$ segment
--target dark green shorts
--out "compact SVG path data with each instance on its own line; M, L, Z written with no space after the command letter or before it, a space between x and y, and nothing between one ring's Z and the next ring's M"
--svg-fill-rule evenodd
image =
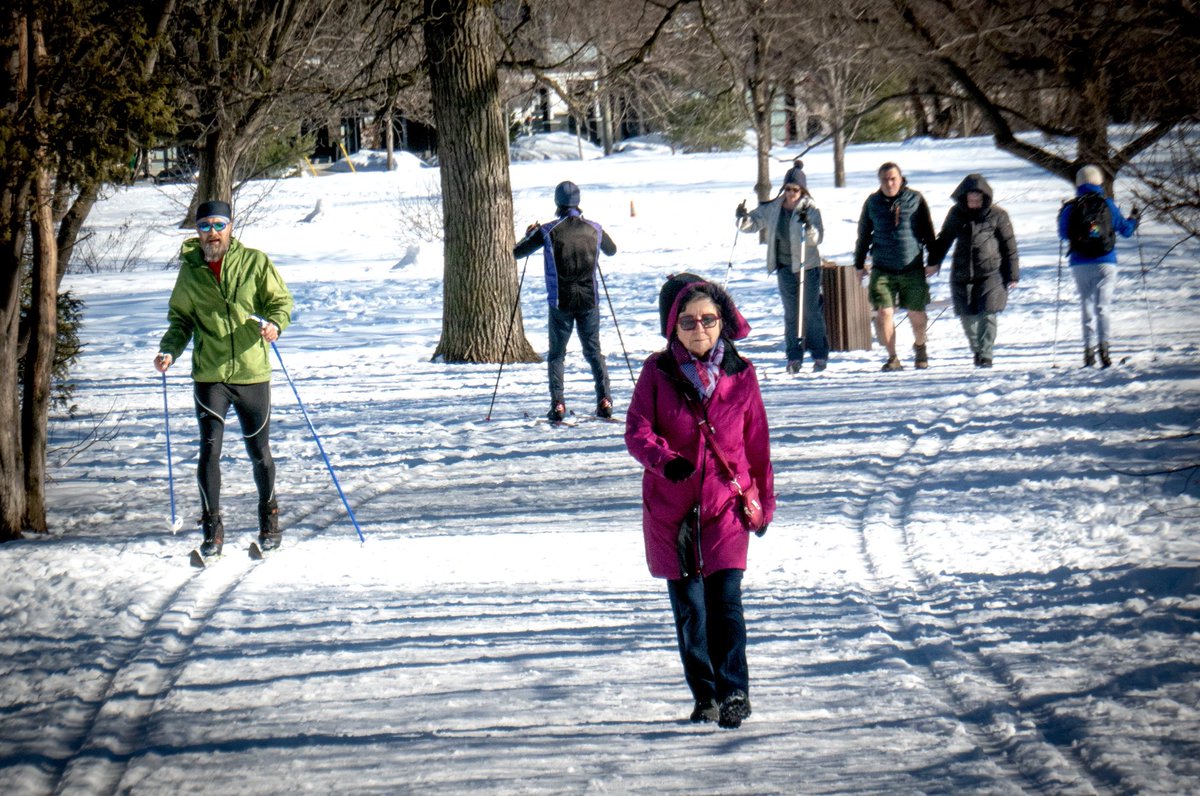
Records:
M924 311L930 301L930 292L923 268L900 273L891 273L875 269L871 271L869 283L869 296L873 309L898 307L911 311Z

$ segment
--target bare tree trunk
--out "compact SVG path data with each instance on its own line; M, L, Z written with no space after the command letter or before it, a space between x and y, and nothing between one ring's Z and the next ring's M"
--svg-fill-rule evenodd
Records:
M185 219L180 223L180 228L186 228L194 225L196 211L200 203L212 200L219 200L233 203L234 172L238 154L235 150L236 143L233 134L214 124L203 138L198 155L198 184ZM251 141L255 134L244 127L239 133L239 140Z
M8 184L0 191L0 306L0 542L20 538L25 514L24 467L20 428L20 393L18 375L22 258L25 239L25 210L28 197L28 184L16 175L6 175Z
M425 43L435 116L439 137L439 154L444 213L444 292L442 335L434 355L448 362L540 361L524 334L517 292L517 270L513 255L513 213L508 160L508 136L499 97L495 24L490 0L426 0ZM514 309L516 313L511 339L505 341Z
M78 195L67 210L59 223L56 241L57 251L57 266L56 291L67 271L72 253L80 232L98 197L99 185L94 183L82 187Z
M24 386L21 410L22 441L24 447L25 527L40 533L47 532L45 493L49 403L57 336L57 249L52 210L53 196L50 174L44 167L39 167L34 181L32 225L34 257L29 324L32 332L25 360Z

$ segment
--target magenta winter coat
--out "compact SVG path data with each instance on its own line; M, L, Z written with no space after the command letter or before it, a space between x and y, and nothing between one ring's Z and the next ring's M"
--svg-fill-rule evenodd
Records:
M739 512L735 495L700 430L696 413L707 414L717 441L744 487L753 479L759 488L767 522L773 517L775 502L766 415L754 367L728 344L714 395L700 408L696 391L681 371L670 350L651 355L644 364L627 413L625 439L630 454L643 466L643 529L648 567L653 576L670 579L684 578L676 545L680 525L691 508L699 502L701 522L697 562L702 576L723 569L746 569L749 534ZM665 464L680 455L696 464L696 473L681 483L673 483L664 476ZM678 307L673 307L667 329L673 328Z

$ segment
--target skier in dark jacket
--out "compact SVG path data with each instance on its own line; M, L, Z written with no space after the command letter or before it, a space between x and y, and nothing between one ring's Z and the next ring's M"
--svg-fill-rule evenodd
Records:
M519 259L530 255L539 249L543 249L548 305L549 350L547 354L551 408L547 417L553 422L561 421L566 413L564 393L564 363L566 348L572 329L576 326L585 357L592 369L597 400L596 416L610 418L613 412L608 376L599 338L599 285L596 277L600 251L611 257L616 251L616 245L598 223L584 219L578 207L580 196L579 188L571 181L564 181L555 188L556 219L544 225L535 223L527 229L526 236L514 249L514 256Z
M1115 235L1128 238L1136 231L1139 221L1137 209L1133 209L1128 219L1124 218L1113 199L1105 197L1104 174L1098 166L1088 164L1078 171L1076 177L1077 192L1075 201L1066 203L1058 215L1059 238L1071 242L1071 217L1085 196L1094 195L1105 199L1107 207L1112 237L1107 251L1090 256L1076 250L1073 243L1069 253L1069 263L1080 297L1082 313L1082 333L1084 345L1084 367L1095 366L1098 353L1101 368L1111 367L1109 343L1109 306L1112 302L1116 281L1116 264Z
M947 214L941 230L929 253L929 266L938 269L950 248L954 247L950 279L951 295L955 312L959 316L977 367L992 367L993 348L997 330L997 314L1006 307L1009 290L1018 283L1019 266L1016 242L1008 213L993 203L993 190L981 174L968 174L951 195L955 203Z
M876 315L877 334L890 356L882 369L886 371L902 370L903 366L896 354L894 313L897 306L907 310L914 337L914 365L918 370L928 367L926 344L927 306L930 300L927 278L935 273L936 269L923 267L923 248L928 249L936 239L930 212L922 195L909 187L898 165L888 162L881 165L878 171L880 190L870 195L865 202L859 219L854 264L861 277L865 274L866 255L871 254L869 296Z

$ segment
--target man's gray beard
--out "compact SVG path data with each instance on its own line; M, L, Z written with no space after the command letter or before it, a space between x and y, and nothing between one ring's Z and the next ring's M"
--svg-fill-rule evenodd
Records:
M201 244L202 250L205 256L206 262L215 262L223 259L224 254L228 252L228 244L223 241L218 241L210 243L202 241Z

